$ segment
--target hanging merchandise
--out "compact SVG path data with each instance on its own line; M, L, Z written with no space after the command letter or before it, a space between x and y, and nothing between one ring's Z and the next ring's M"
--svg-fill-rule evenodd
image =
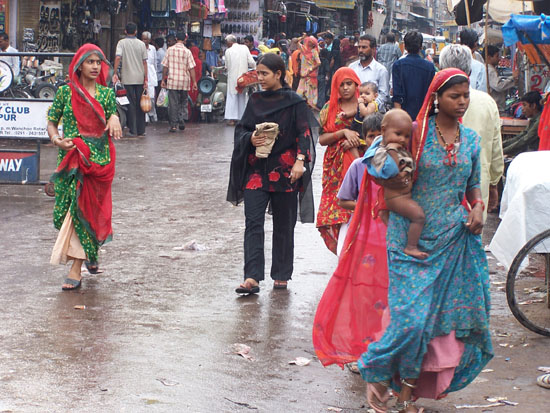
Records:
M59 52L59 41L61 25L60 22L60 1L40 1L39 30L37 48L39 52Z
M260 14L259 0L227 0L226 5L228 9L227 17L221 27L221 34L233 34L237 36L253 35L257 40L262 22L262 17Z

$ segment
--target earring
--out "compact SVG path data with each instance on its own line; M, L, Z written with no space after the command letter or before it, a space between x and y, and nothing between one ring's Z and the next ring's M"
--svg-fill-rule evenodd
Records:
M437 97L436 98L434 101L434 113L438 113L439 112L438 103L439 103Z

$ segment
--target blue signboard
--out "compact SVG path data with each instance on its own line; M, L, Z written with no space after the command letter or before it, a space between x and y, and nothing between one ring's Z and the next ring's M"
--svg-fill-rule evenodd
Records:
M5 151L0 151L0 182L21 183L35 183L39 181L39 168L40 156L37 151L13 150L9 150Z

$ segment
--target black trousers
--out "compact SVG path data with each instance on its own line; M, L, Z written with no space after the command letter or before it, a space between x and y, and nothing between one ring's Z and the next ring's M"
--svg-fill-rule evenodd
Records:
M131 134L138 135L145 135L145 113L141 109L140 104L140 100L143 93L143 85L125 85L129 102L127 114L127 125Z
M269 192L261 190L244 190L244 206L246 226L244 241L244 253L245 257L244 272L244 278L252 278L259 282L264 279L265 264L264 249L264 224L267 205L270 201L273 214L273 231L271 276L272 280L291 280L293 269L294 232L297 217L297 192Z

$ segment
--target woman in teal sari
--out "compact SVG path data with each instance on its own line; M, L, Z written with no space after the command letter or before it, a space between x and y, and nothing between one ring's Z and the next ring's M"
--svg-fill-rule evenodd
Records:
M417 166L412 196L423 208L427 219L418 245L430 255L425 261L403 254L409 222L398 214L390 213L387 236L389 283L388 298L391 321L382 338L371 344L359 360L358 365L363 378L367 383L367 397L372 408L381 413L387 411L388 385L400 393L396 406L400 413L421 412L410 400L418 397L439 398L465 387L476 377L493 355L489 329L489 281L487 261L481 242L483 204L480 191L480 139L476 132L461 125L459 121L468 107L469 99L469 79L464 73L456 69L447 69L436 73L417 119L418 126L413 140L412 151Z

